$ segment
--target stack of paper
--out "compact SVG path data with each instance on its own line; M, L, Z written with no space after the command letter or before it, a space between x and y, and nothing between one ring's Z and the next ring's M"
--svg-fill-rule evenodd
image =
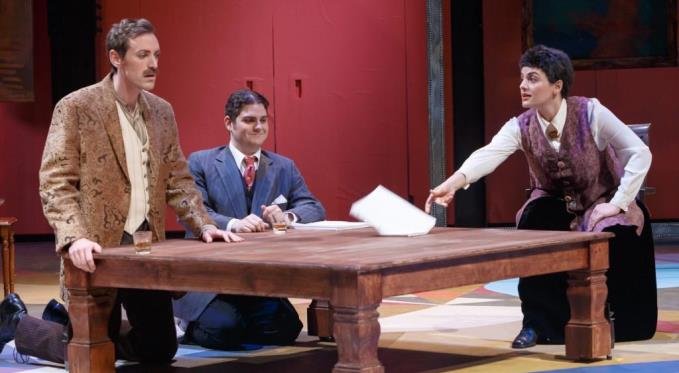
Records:
M372 192L352 205L350 212L352 216L369 224L375 228L380 235L388 235L409 236L422 235L428 233L436 223L436 219L413 205L388 189L380 185Z
M364 228L369 227L369 224L362 222L336 221L329 221L325 220L311 223L296 223L292 224L293 229L312 230L342 230Z

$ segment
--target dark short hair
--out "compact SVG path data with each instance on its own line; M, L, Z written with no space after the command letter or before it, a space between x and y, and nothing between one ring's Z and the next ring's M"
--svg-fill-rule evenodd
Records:
M563 83L561 94L563 98L568 98L569 89L573 81L574 73L572 64L568 55L564 52L558 49L547 47L543 45L537 45L524 52L519 61L519 68L527 67L540 68L545 74L552 85L560 79Z
M140 35L148 33L154 33L154 27L151 22L144 18L136 19L130 19L126 18L121 20L119 23L113 24L107 35L106 44L107 52L111 50L115 50L121 58L124 57L129 47L129 40L135 38ZM113 72L117 72L117 68L112 65Z
M235 121L242 110L244 106L254 104L262 104L268 111L269 101L261 94L252 90L244 88L233 92L229 97L225 106L225 116L229 116L232 121Z

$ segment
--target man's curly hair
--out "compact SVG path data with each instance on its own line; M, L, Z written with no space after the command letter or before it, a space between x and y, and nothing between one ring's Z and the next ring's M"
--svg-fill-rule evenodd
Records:
M252 90L244 88L233 92L229 97L225 106L225 116L228 116L234 122L242 110L245 105L262 104L268 111L269 104L268 100L261 94Z

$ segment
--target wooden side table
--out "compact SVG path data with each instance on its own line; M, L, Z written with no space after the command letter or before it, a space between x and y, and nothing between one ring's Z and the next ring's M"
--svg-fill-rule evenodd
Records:
M15 254L13 225L18 219L14 217L0 217L0 234L2 249L2 274L4 289L4 294L6 297L9 292L14 292L15 264L14 256Z

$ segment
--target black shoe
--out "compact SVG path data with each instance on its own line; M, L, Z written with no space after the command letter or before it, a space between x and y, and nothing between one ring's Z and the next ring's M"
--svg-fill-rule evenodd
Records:
M6 343L14 339L17 325L22 318L27 315L27 310L25 305L17 294L11 292L0 304L0 352Z
M512 343L512 348L516 349L520 349L532 347L536 345L538 338L538 336L534 329L530 327L523 327Z
M55 322L63 325L67 325L69 318L68 313L65 307L60 303L52 298L46 306L42 314L42 319L45 320Z

